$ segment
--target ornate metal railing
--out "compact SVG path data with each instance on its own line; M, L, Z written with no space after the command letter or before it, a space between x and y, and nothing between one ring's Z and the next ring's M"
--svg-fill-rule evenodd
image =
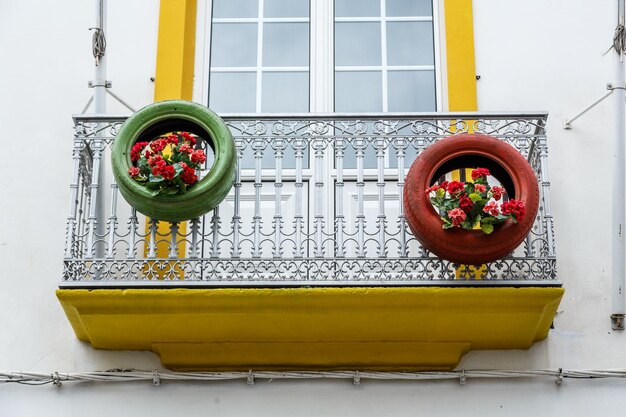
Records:
M426 114L225 116L237 146L238 168L234 188L219 208L202 217L183 223L161 224L134 211L119 194L110 169L110 148L125 117L84 115L74 116L75 128L70 214L68 218L62 286L112 286L273 285L405 285L510 284L555 285L556 264L547 167L546 114L430 113ZM444 137L469 132L486 133L507 142L528 158L537 175L541 195L539 211L534 226L524 243L508 257L475 270L456 265L429 254L413 237L404 220L402 202L405 175L414 158L429 145Z

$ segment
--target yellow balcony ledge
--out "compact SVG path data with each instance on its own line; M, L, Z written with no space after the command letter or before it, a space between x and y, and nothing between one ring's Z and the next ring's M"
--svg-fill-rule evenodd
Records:
M344 369L413 371L422 370L449 370L455 367L466 352L477 349L526 349L546 337L563 293L563 288L547 287L386 287L243 289L60 289L57 295L78 338L98 349L123 350L147 350L157 353L165 367L176 370L226 371L231 370L323 370Z

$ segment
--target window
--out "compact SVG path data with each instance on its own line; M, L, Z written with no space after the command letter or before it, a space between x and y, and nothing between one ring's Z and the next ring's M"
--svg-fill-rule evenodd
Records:
M309 108L309 6L307 0L214 0L211 36L209 106L219 112L259 113L294 112L307 112Z
M439 95L437 0L417 0L265 0L207 0L200 3L200 15L206 23L198 26L195 99L222 113L422 112L441 109Z

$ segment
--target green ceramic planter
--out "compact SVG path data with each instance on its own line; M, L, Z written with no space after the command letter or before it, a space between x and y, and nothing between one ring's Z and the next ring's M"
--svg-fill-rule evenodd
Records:
M145 107L129 117L119 130L112 149L112 163L113 173L121 194L129 204L140 212L155 219L173 222L188 220L205 214L219 205L231 189L235 177L236 163L235 144L229 129L221 118L206 107L187 101L172 100L160 102ZM187 131L197 135L209 144L214 152L215 158L209 172L185 194L177 195L161 195L153 196L151 191L128 176L128 169L133 166L130 157L131 148L138 141L149 141L160 135L172 131Z

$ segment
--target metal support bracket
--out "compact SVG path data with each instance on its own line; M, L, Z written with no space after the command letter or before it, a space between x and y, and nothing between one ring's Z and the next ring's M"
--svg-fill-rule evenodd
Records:
M611 317L611 325L613 330L625 330L625 315L623 314L612 314Z
M607 98L612 95L613 91L619 89L626 90L626 86L621 83L616 83L612 84L610 83L605 87L610 91L583 110L571 119L565 118L563 121L563 128L567 130L572 129L571 124L576 120L595 107Z
M89 82L88 80L88 86L89 88L100 87L111 88L112 86L112 82L107 80L108 81L101 82L103 81L94 81L90 80Z

